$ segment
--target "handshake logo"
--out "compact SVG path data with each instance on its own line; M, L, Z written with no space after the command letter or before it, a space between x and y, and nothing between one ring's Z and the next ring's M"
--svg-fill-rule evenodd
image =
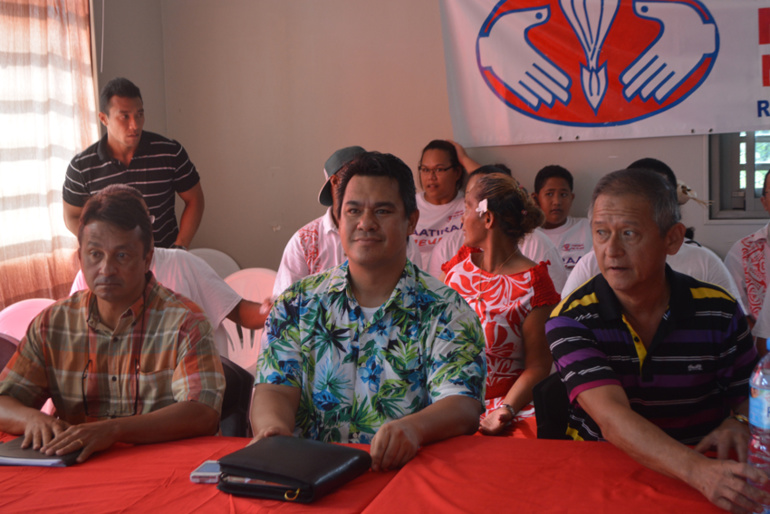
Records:
M577 126L611 126L631 123L654 115L681 103L703 83L713 66L719 50L719 34L714 18L698 0L539 0L501 0L482 24L476 43L477 62L481 75L493 92L510 107L530 117L557 124Z

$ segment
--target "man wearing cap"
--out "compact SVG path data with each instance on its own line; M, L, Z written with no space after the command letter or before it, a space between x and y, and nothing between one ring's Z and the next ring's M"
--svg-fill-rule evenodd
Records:
M337 219L332 207L334 203L334 192L338 179L336 173L348 162L366 152L361 146L350 146L335 151L324 164L325 183L318 196L319 203L327 207L326 213L305 225L296 232L286 245L277 274L273 290L273 296L277 297L293 283L305 277L341 264L347 260L340 239ZM407 255L412 262L419 263L419 252L410 240L407 250Z

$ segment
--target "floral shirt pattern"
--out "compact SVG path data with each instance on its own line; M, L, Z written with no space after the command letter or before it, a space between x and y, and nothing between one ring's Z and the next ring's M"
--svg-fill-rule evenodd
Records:
M558 304L560 296L555 290L549 275L546 262L542 262L525 271L511 275L498 275L489 273L476 266L471 259L471 254L478 251L463 246L455 257L449 263L445 283L460 293L479 316L485 334L487 367L486 402L486 415L496 409L503 403L508 392L525 368L525 358L523 334L523 322L534 308ZM525 418L534 414L533 406L529 405L520 412Z
M297 282L277 299L265 327L266 339L257 368L257 382L293 386L301 389L300 403L296 417L296 432L303 437L330 442L368 443L380 427L390 421L418 411L430 404L448 396L461 395L472 397L483 403L485 378L484 338L478 318L463 299L454 291L408 262L401 277L389 299L367 321L350 290L347 263Z

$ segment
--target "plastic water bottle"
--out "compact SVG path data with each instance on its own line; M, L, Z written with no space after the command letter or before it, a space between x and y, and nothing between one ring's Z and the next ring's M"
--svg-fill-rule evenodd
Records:
M752 374L750 382L749 419L751 436L749 447L748 463L770 475L770 352L760 360ZM765 505L764 514L770 514L770 505ZM764 486L764 490L770 492L770 481ZM759 484L752 483L755 487Z

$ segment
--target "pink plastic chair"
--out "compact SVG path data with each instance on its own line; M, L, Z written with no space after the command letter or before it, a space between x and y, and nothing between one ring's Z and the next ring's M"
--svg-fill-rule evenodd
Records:
M32 320L43 310L55 302L55 300L44 298L34 298L20 301L8 306L0 312L0 333L9 335L17 340L21 340L25 335L28 327Z
M4 334L0 334L0 370L5 367L5 366L15 351L18 344L18 341L14 338L8 335Z
M20 340L25 336L27 329L32 320L43 310L55 302L55 300L43 298L34 298L20 301L10 305L0 312L0 348L0 361L5 360L0 367L2 369L15 351L15 345L12 351L8 345L14 342L16 346ZM52 401L49 399L40 411L53 416L54 409Z

